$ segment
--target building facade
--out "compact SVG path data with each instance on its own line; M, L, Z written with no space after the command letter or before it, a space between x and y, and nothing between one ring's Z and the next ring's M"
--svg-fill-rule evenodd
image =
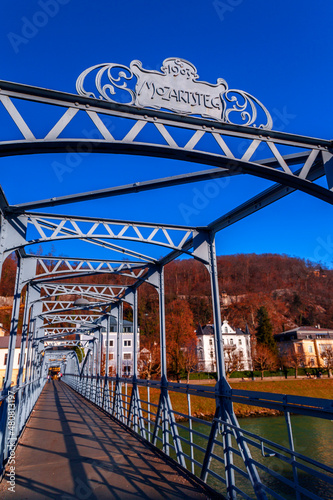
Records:
M252 363L250 337L251 336L247 328L245 332L237 328L233 329L229 324L227 320L224 320L221 328L221 333L225 357L226 369L227 372L231 362L235 367L237 364L237 370L252 370ZM199 325L196 332L197 340L198 370L208 372L216 372L216 366L215 344L214 335L214 327L211 323L203 326Z
M8 348L10 336L9 335L3 336L0 335L0 375L1 389L3 386L8 358ZM12 375L12 385L16 385L17 378L19 369L20 355L21 335L17 335L16 340L15 352L14 359Z
M134 347L133 330L133 323L123 319L123 331L120 336L121 339L119 349L121 364L121 371L123 376L127 377L133 375L133 370L134 348L136 347L137 355L138 355L140 348L140 336L138 328L137 341L137 346ZM109 337L109 370L110 376L116 372L117 354L117 322L115 318L111 316L111 323ZM106 354L106 332L103 332L103 353Z
M318 327L310 327L304 326L295 328L279 334L275 335L280 355L299 356L299 366L319 368L324 368L330 365L330 359L333 355L333 330L321 328L318 324Z

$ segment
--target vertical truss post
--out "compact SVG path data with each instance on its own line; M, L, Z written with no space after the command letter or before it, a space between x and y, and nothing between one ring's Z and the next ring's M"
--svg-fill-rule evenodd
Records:
M92 385L93 383L93 349L94 343L92 340L92 344L91 349L89 352L88 370L88 374L86 388L86 395L85 395L89 400L90 398Z
M218 279L217 261L216 257L215 238L213 234L209 232L208 239L208 248L209 268L211 284L211 291L213 311L213 315L216 361L218 383L217 381L218 394L222 394L226 386L226 377L222 337L222 329ZM235 479L233 467L233 457L231 435L230 429L223 423L222 429L224 454L224 458L228 498L233 499L237 497L234 489L235 483ZM227 421L227 414L225 410L224 399L216 397L219 418L222 418L223 421ZM212 428L212 434L215 438L218 427L218 422L214 422ZM209 447L213 452L214 445L209 442Z
M215 417L213 421L201 472L201 478L206 481L211 460L211 456L214 450L214 443L218 430L218 423L217 419L222 418L225 422L224 400L218 395L222 394L224 389L227 384L226 378L221 330L221 321L219 293L217 265L214 235L210 232L203 232L199 234L199 240L200 244L197 248L201 253L204 252L208 270L210 275L213 315L215 346L215 352L217 372L216 397L216 408ZM223 442L225 470L228 498L233 499L236 497L234 488L235 482L233 467L233 455L231 449L231 437L228 429L223 425Z
M22 385L23 377L23 373L25 361L25 356L27 340L28 332L28 325L30 302L29 297L31 285L27 285L26 296L24 311L22 329L21 346L20 353L21 351L17 381L17 385L20 386Z
M25 401L24 416L23 418L25 422L29 415L32 408L33 391L32 382L34 379L34 371L36 350L35 350L37 330L37 324L36 311L41 308L41 303L36 303L32 305L31 312L30 327L29 342L30 348L27 357L27 371L26 380L28 384Z
M31 389L29 399L30 411L34 403L36 391L40 384L40 380L42 356L42 351L44 346L41 340L44 336L43 321L40 317L41 312L43 306L41 300L35 304L34 312L35 318L35 322L34 326L35 330L34 335L32 346L33 352L33 359L31 376L32 378L32 382L29 389Z
M18 322L19 318L21 293L24 285L24 281L27 275L28 267L30 271L30 265L18 254L17 255L18 260L15 284L14 297L10 329L10 336L9 340L6 370L5 375L4 386L2 394L7 399L4 399L0 408L0 466L1 468L8 455L7 438L9 431L9 426L8 422L9 414L9 403L8 399L10 395L10 389L12 382L12 377L16 343ZM16 424L10 427L10 433L11 439L17 438L17 431L16 427L17 423L17 418L16 411L11 410L11 421ZM12 409L13 405L11 402L10 406ZM16 402L14 408L17 410ZM12 418L15 413L16 418ZM10 399L14 401L14 397Z
M98 334L96 354L97 354L96 367L96 384L95 403L100 406L101 400L101 395L100 391L101 387L100 385L101 373L101 368L102 346L102 329L101 326L98 330Z
M133 356L132 360L133 364L132 384L132 388L130 401L128 409L127 420L127 424L129 427L130 423L131 416L133 416L133 427L135 432L138 432L138 407L139 401L137 381L137 322L138 324L137 315L137 291L138 290L134 289L127 298L129 303L131 303L133 312Z
M138 301L137 290L136 288L133 292L133 347L133 377L137 378L138 374Z
M235 482L233 467L233 461L232 444L231 440L232 432L228 424L239 426L237 419L234 413L231 401L231 389L226 379L222 336L217 264L215 242L215 235L211 232L201 231L195 239L194 244L194 253L204 261L210 275L213 315L216 359L218 380L215 388L216 396L216 409L209 437L206 451L202 466L201 479L206 481L219 425L219 419L223 420L222 429L225 471L228 499L236 499ZM235 437L255 493L257 498L263 500L267 498L263 490L259 475L255 467L249 450L240 429L236 429L233 433Z
M134 397L133 413L133 417L134 430L138 433L138 422L140 425L140 430L142 435L143 433L145 438L146 436L145 428L142 414L141 407L138 384L137 385L138 369L138 304L137 289L133 289L133 302L132 306L133 310L133 377L132 394Z
M108 381L109 371L109 349L111 320L111 316L110 313L107 317L106 324L106 332L105 365L104 384L103 391L102 408L106 410L107 411L109 411L110 407L110 402L109 385Z
M88 398L88 389L90 386L90 373L91 353L91 347L89 342L89 348L86 353L87 359L85 367L85 372L84 385L84 389L83 387L84 392L83 395Z
M30 313L30 318L28 328L27 352L26 361L26 367L24 380L26 384L30 378L31 366L31 362L32 346L34 327L35 321L33 317L33 313L35 305L34 304L31 306Z
M38 306L33 304L40 296L40 291L36 289L29 284L27 288L22 331L21 352L17 384L19 387L23 384L23 376L26 383L29 378L29 373L31 361L30 357L31 357L33 330L34 321L33 316L34 307ZM31 394L31 389L30 385L26 385L23 389L19 389L17 396L17 413L18 433L20 433L28 416L28 412L29 398ZM36 264L33 267L34 273L36 270ZM29 317L29 312L30 314L30 320Z
M133 366L132 389L127 419L127 424L129 427L131 415L133 415L133 427L135 432L139 432L147 440L145 425L142 412L138 383L137 384L138 372L138 358L137 354L138 350L138 306L137 289L133 289L128 295L128 302L131 303L133 311Z
M26 388L21 388L23 380L24 368L26 361L26 349L29 327L29 316L30 302L29 298L30 292L30 285L27 286L25 305L24 312L22 330L21 346L20 353L20 357L18 374L17 379L17 385L19 389L16 395L16 400L17 428L17 434L19 435L22 426L21 423L22 405L24 401L26 390Z
M164 275L164 268L163 266L157 269L158 277L159 311L160 331L161 380L161 393L160 398L161 402L162 424L162 431L163 451L169 456L169 424L178 461L184 468L186 465L175 419L168 391L167 369L166 346L165 306Z
M93 390L94 378L94 358L95 344L95 340L93 340L92 343L92 348L90 353L89 372L90 380L88 388L89 390L88 399L92 399Z
M80 378L81 382L80 387L80 393L84 396L86 396L86 393L88 378L89 375L88 370L90 358L90 346L87 347L85 354L85 358L82 365L81 369Z
M96 385L97 365L97 343L96 338L94 339L93 348L92 368L92 373L93 377L92 382L92 390L93 390L92 394L90 398L93 402L94 399L96 402Z
M122 302L119 302L117 306L117 357L116 374L119 379L122 375L122 344L123 334L122 336L123 328L123 306Z
M285 418L287 426L289 444L291 451L295 452L294 444L292 428L290 414L289 412L285 412ZM292 465L294 482L297 487L298 485L298 475L296 462L296 458L293 454L292 457ZM300 500L301 496L299 490L296 490L296 500Z
M113 414L115 409L117 419L123 419L122 391L122 384L120 379L122 374L122 344L123 334L122 336L123 328L123 305L121 301L117 302L117 329L116 352L116 381L113 406Z
M191 410L191 397L189 393L187 391L188 414L189 416L189 430L190 446L191 466L191 470L192 474L195 474L194 453L193 444L193 434L192 430L193 430L192 420L191 415L192 417Z
M117 334L118 340L117 338L118 358L118 366L117 370L119 379L118 380L118 399L119 417L124 421L123 395L123 386L120 380L122 376L123 372L123 302L120 301L118 311L118 325Z
M40 292L31 287L30 293L30 297L32 305L31 309L30 318L30 336L29 334L30 349L27 356L27 363L28 373L26 376L26 381L30 382L34 379L35 359L36 351L35 347L37 342L38 330L42 325L42 321L39 317L39 315L42 311L43 306L42 302L37 300L40 296ZM31 393L31 387L29 384L29 390Z
M159 302L159 315L160 337L160 351L161 373L161 392L160 396L161 400L162 429L162 435L163 449L164 453L169 454L169 431L167 409L166 401L167 397L167 370L166 347L165 311L165 304L164 281L164 269L163 267L158 270L159 286L158 285Z
M90 367L90 375L91 373L89 388L89 398L91 401L93 397L94 383L94 367L95 347L95 338L92 342L91 358Z

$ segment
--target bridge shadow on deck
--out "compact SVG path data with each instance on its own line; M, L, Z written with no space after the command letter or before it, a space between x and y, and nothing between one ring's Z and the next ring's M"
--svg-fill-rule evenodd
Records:
M29 421L16 451L16 482L15 493L9 491L8 473L0 485L0 497L4 499L61 499L65 500L126 499L179 499L188 498L195 499L222 498L218 495L211 495L204 488L152 450L133 435L62 382L54 382L46 384Z

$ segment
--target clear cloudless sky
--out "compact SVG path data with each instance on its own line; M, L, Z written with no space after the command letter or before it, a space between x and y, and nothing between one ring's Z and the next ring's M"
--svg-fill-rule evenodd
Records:
M2 0L0 7L0 79L74 93L76 79L84 69L99 63L112 62L128 65L134 58L142 61L144 68L159 70L165 57L180 57L192 62L197 68L200 79L214 84L218 78L224 78L231 87L245 90L259 99L274 117L274 129L328 139L333 139L332 61L333 35L333 4L331 0L220 0L171 0L164 2L156 0L126 1L94 0ZM252 253L281 253L321 262L329 267L333 267L333 252L332 207L303 193L296 193L223 231L217 237L217 254ZM79 164L60 181L53 168L54 154L0 159L0 182L11 204L96 189L188 171L193 167L169 160L93 154L82 157ZM219 186L216 194L208 199L197 212L184 219L182 203L191 207L198 191L204 194L207 184L180 186L175 188L57 208L52 212L103 216L115 218L197 225L207 224L270 185L267 181L239 175ZM42 119L54 124L54 117L35 113L32 121L37 129ZM6 133L5 126L0 112L0 131ZM69 251L60 245L55 249L68 255ZM91 255L97 257L100 251L96 248ZM57 159L62 162L64 155L58 154Z

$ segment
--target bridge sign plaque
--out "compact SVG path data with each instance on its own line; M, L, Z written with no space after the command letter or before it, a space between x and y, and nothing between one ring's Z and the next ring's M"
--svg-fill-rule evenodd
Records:
M245 91L229 89L226 81L221 78L217 79L217 83L213 84L198 80L199 76L195 66L186 60L178 58L169 58L164 60L161 71L143 69L140 61L135 60L131 62L129 67L111 63L96 65L85 70L79 77L76 84L77 92L81 95L96 98L95 92L84 90L84 81L97 71L94 84L99 94L98 98L117 103L124 103L143 108L162 109L185 115L196 115L221 122L250 126L266 129L272 129L272 120L270 114L260 101ZM132 82L132 88L128 85Z

